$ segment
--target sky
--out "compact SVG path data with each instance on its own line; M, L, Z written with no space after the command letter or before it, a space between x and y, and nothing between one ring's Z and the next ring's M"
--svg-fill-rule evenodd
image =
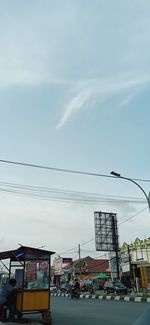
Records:
M86 171L95 173L108 174L114 170L127 177L149 179L149 166L150 154L149 145L150 95L150 45L149 36L150 24L149 15L150 5L149 1L131 0L122 1L100 0L87 1L77 0L20 0L0 0L0 159L24 162L67 169ZM16 248L18 243L36 247L43 246L64 256L77 258L78 243L81 243L81 255L101 256L102 252L95 252L94 233L94 211L105 211L117 213L119 226L120 245L126 240L129 244L137 237L143 239L149 237L150 217L148 209L136 214L148 206L141 191L132 183L121 179L86 176L0 163L0 213L1 217L0 238L0 250ZM71 191L110 195L134 197L141 202L128 202L123 204L106 202L84 203L59 199L35 197L10 191L5 187L7 183ZM148 195L150 189L148 181L140 183ZM119 224L130 217L128 222ZM83 193L77 194L81 200Z

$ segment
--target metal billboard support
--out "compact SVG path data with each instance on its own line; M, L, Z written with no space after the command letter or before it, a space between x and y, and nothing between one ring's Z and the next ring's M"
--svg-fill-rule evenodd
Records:
M116 256L116 257L117 277L120 278L119 256L118 252L119 252L118 230L117 223L117 216L115 213L101 212L96 211L94 212L95 226L95 238L96 250L98 251L102 251L115 252Z

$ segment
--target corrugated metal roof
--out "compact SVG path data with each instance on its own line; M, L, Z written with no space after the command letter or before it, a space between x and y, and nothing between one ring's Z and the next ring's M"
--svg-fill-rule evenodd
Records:
M38 256L43 255L45 254L50 255L54 254L54 252L41 249L37 248L30 247L26 246L22 246L15 250L12 250L0 252L0 260L7 259L11 259L13 261L17 261L18 259L23 261L24 259L24 255L27 254L35 254L38 258Z

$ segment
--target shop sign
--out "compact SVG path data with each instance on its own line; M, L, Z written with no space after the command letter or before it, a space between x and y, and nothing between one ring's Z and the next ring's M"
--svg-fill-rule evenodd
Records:
M55 259L54 262L54 274L57 275L61 275L65 272L62 271L62 259L63 258L59 257Z
M121 263L128 263L129 261L129 254L127 253L123 253L125 254L121 254Z
M63 264L71 264L72 262L72 258L63 258L62 261Z

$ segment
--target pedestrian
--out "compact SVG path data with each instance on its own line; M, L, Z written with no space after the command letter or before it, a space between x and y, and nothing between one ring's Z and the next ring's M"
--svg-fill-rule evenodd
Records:
M75 291L80 291L80 284L77 278L76 278L74 283L73 288Z
M7 306L9 309L9 320L13 321L14 319L15 310L16 306L16 291L15 287L16 285L16 281L15 279L11 279L10 278L9 283L5 284L1 289L0 294L0 319L1 321L4 317L5 319L4 312L4 306Z

